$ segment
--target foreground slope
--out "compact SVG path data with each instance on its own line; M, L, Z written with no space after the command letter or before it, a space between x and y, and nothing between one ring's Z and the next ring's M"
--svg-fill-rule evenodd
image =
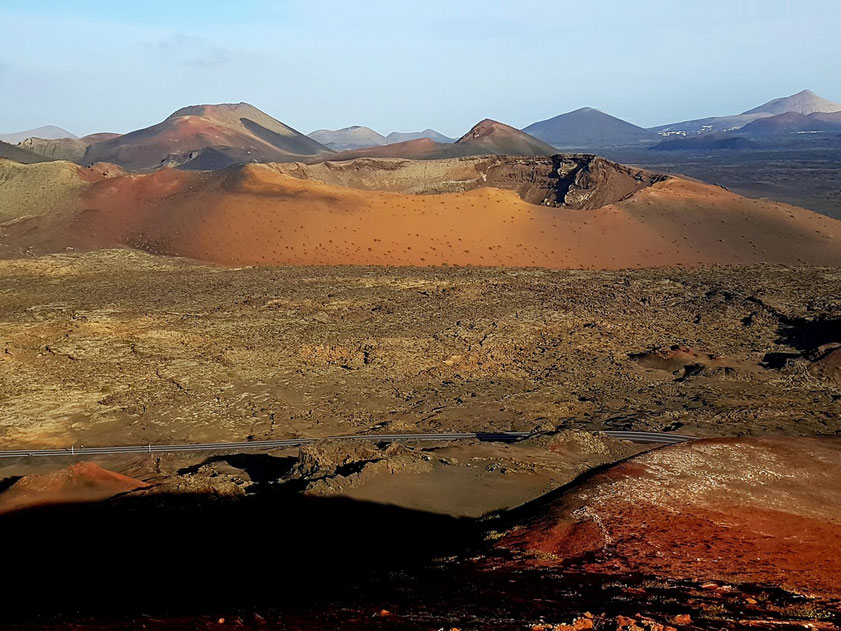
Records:
M429 128L418 132L398 132L396 131L389 133L386 137L387 144L391 144L424 138L430 139L440 143L453 143L456 139L447 136L433 129Z
M836 579L841 571L841 488L836 482L841 472L841 442L836 438L787 438L781 439L716 439L666 448L638 456L527 507L501 541L501 547L520 553L527 563L545 567L575 564L600 574L645 575L667 579L772 585L829 598L841 598L841 587Z
M238 163L268 161L293 161L330 153L326 147L266 114L249 103L188 106L176 111L161 123L92 145L87 150L84 157L85 164L100 162L114 163L130 170L149 170L164 166L180 166L193 169L206 169L221 168Z
M841 265L841 223L786 204L743 198L720 188L675 178L665 180L591 156L556 156L552 158L477 158L426 162L362 160L359 164L289 165L247 165L216 172L188 172L166 169L147 175L119 175L109 178L83 171L62 171L60 211L42 217L20 218L7 228L0 245L6 256L75 248L92 249L121 245L226 264L330 264L538 266L552 268L617 268L673 265L742 264L766 263ZM325 173L357 167L362 174L336 176L332 185ZM22 182L36 166L18 165L16 177ZM17 205L12 191L0 190L6 208ZM15 194L26 197L28 189L22 185Z

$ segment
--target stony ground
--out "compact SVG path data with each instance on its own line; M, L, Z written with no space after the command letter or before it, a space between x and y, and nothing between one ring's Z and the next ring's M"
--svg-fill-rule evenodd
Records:
M124 250L0 262L0 441L9 448L333 435L369 431L530 430L538 426L660 430L702 435L841 433L841 382L827 355L841 339L841 271L828 269L784 267L671 269L617 272L479 269L475 268L214 268Z

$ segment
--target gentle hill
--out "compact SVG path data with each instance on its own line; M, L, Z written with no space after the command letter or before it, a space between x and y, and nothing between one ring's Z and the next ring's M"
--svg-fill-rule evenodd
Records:
M552 118L534 123L524 128L523 131L555 147L586 147L635 145L644 142L657 140L658 136L654 133L593 108L587 107L556 116Z
M368 147L385 145L387 142L386 137L367 127L361 126L353 126L335 130L320 129L312 132L307 136L332 149L338 151L349 150Z
M759 146L757 143L740 136L723 136L719 134L709 134L697 136L682 137L664 140L650 148L650 150L664 151L675 150L699 151L714 150L738 150L755 148Z
M427 138L423 138L371 148L343 152L334 156L322 157L319 161L327 160L338 161L366 157L421 159L440 159L464 156L493 155L511 155L528 156L551 155L557 152L554 148L522 131L490 119L485 119L477 124L463 136L452 143L439 143Z
M757 120L745 126L740 132L750 136L764 137L795 133L837 132L841 131L841 111L832 113L814 113L806 115L795 112L789 112Z
M841 112L841 104L830 101L808 90L804 90L796 94L786 97L774 99L764 104L743 113L745 115L761 113L775 115L793 112L806 115L816 113Z
M0 141L0 159L12 160L20 163L29 164L46 161L50 159L37 153L35 153L25 148Z
M161 123L114 138L90 145L84 157L84 163L111 162L131 170L143 171L158 168L164 165L196 168L196 164L211 162L217 168L239 163L302 160L330 153L328 148L246 103L190 106L176 111ZM200 160L203 153L209 151L214 154L213 160Z
M391 132L386 137L387 144L392 144L412 140L425 139L429 139L439 143L447 144L455 142L455 139L442 134L432 129L428 128L420 132Z
M33 129L11 133L0 133L0 141L6 142L12 144L16 144L30 137L36 137L45 139L78 138L75 135L59 127L51 125L47 125Z
M0 187L0 208L10 212L0 240L0 253L7 256L127 246L152 252L232 265L437 265L441 264L615 269L654 266L775 263L841 266L841 222L798 208L765 200L746 199L717 187L675 178L663 179L592 156L557 155L549 157L510 157L488 156L437 161L361 160L349 163L240 165L211 173L163 168L150 174L118 175L80 184L80 167L59 162L17 166L42 186L51 179L36 169L64 164L77 170L48 214L14 219L20 208L5 185ZM347 170L342 176L326 174Z

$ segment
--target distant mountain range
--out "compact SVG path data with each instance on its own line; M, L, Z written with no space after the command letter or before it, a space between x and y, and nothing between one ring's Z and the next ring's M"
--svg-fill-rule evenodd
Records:
M317 162L367 156L423 159L477 155L545 155L571 149L595 152L608 147L650 147L660 149L746 149L757 143L772 144L783 137L841 133L841 105L806 90L790 96L775 99L740 114L704 118L645 129L588 106L536 122L520 130L489 119L483 120L457 141L429 128L419 132L392 132L385 136L364 125L335 130L318 129L307 136L247 103L186 106L159 123L127 134L94 134L80 138L56 126L47 126L0 136L0 156L23 162L66 160L86 165L107 161L132 171L147 171L166 166L197 170L208 170L252 162ZM688 140L664 145L662 140ZM688 139L709 136L702 142Z
M551 155L557 152L555 148L524 132L507 125L488 119L479 122L460 138L454 142L448 143L438 142L426 137L375 147L369 147L342 152L332 156L320 158L324 160L348 160L362 157L379 158L436 159L482 155Z
M386 137L387 143L390 144L412 140L423 139L429 139L439 143L453 143L457 139L449 137L434 130L428 128L420 132L391 132Z
M737 115L704 118L655 127L651 129L662 136L685 136L698 134L737 131L757 120L791 112L805 115L841 111L841 104L832 102L819 96L807 89L791 96L775 99Z
M333 150L340 151L360 149L388 145L412 140L427 139L442 143L451 143L455 140L431 129L427 129L421 132L392 132L385 136L365 126L352 126L336 130L321 129L311 132L308 136Z

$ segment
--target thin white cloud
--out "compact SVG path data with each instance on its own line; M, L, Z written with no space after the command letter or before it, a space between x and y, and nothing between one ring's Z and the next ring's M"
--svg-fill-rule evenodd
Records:
M217 45L203 38L180 32L171 35L155 41L144 44L144 48L152 54L165 57L170 61L191 67L201 69L228 65L233 63L254 61L257 56L242 49Z

